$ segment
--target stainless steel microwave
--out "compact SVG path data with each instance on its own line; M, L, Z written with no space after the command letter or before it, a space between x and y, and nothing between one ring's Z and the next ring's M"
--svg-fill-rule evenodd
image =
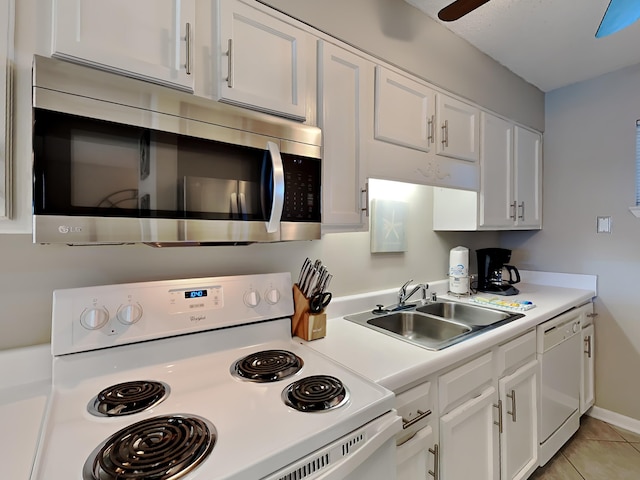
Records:
M57 59L35 56L33 74L33 238L35 243L92 244L147 243L155 246L230 244L319 239L321 230L321 132L318 128L202 98L180 91Z

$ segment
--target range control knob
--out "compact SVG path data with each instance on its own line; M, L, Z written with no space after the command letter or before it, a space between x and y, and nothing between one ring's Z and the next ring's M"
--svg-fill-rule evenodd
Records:
M254 308L258 306L260 302L260 296L259 294L256 290L252 289L246 292L243 299L245 304L250 308Z
M276 288L269 288L265 293L265 299L269 304L274 305L278 303L281 297L281 295L278 289Z
M109 318L109 314L108 310L104 307L92 307L84 310L80 317L80 322L83 327L89 330L96 330L101 328L108 322Z
M129 304L120 306L117 313L117 317L118 321L124 325L129 325L133 324L137 322L141 319L143 312L142 306L138 303L133 304Z

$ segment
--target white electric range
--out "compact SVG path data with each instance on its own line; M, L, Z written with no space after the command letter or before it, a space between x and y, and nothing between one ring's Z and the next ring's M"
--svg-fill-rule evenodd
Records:
M53 368L52 389L31 480L98 480L115 479L144 480L288 479L395 479L395 435L401 428L401 420L393 409L394 394L291 338L292 285L289 273L189 279L58 290L54 292L52 336Z

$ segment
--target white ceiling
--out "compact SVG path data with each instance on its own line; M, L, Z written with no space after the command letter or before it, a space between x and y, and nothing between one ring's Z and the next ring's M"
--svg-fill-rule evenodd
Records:
M466 40L527 81L545 92L622 68L640 63L640 22L607 37L596 39L595 34L610 0L492 0L457 21L446 23L437 19L437 12L454 0L406 0L455 33Z

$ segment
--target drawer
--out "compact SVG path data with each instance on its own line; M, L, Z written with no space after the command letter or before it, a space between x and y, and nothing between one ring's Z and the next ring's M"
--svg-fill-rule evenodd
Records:
M439 397L439 410L441 415L445 414L468 399L478 395L492 382L493 374L492 353L489 352L484 355L461 366L439 377L438 383Z
M498 377L502 377L508 372L514 371L531 360L535 359L536 353L536 331L533 330L523 335L522 335L511 341L498 347L496 355Z
M411 438L416 432L429 424L435 415L434 408L434 403L433 382L428 381L397 395L396 396L395 407L398 413L402 418L403 426L403 430L396 435L397 444L399 445Z

